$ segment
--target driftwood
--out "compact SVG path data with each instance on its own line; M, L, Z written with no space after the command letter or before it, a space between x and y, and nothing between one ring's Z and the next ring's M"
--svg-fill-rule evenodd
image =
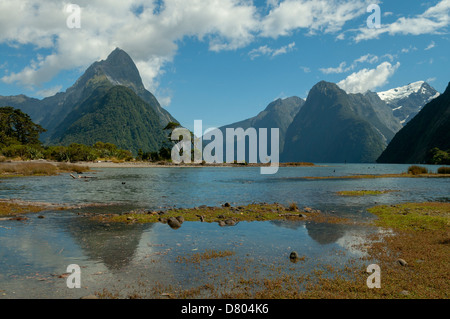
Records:
M74 179L93 179L96 177L88 176L82 176L80 175L77 177L72 174L69 175Z

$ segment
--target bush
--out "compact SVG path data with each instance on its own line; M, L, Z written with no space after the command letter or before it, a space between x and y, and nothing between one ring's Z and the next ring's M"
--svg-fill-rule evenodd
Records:
M438 170L438 174L450 174L450 167L440 167Z
M413 165L408 168L408 173L414 175L425 174L429 173L428 172L427 168L419 166Z
M289 207L289 211L298 211L299 208L298 207L296 203L294 202L292 203L291 203Z
M2 148L1 152L5 157L10 158L20 158L23 160L33 160L40 159L44 158L41 147L37 145L33 146L34 145L23 145L15 144L7 147Z

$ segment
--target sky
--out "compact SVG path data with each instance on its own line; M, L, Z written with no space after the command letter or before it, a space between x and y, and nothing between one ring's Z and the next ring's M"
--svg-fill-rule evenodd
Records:
M92 63L104 59L117 47L126 51L136 63L146 88L156 96L161 104L185 127L192 129L195 120L203 120L203 127L217 127L255 116L274 100L294 96L306 98L310 89L318 82L323 80L336 83L348 93L372 91L378 92L420 81L426 81L442 94L450 81L450 0L419 1L395 0L386 1L366 0L106 0L76 0L72 2L51 0L0 0L0 95L6 96L22 94L40 99L68 89Z

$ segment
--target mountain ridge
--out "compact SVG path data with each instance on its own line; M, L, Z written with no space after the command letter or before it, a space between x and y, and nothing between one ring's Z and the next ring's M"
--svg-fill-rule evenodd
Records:
M380 163L424 163L429 155L430 150L436 147L442 150L446 151L450 149L450 83L444 93L427 104L422 109L402 130L398 132L392 141L377 160Z

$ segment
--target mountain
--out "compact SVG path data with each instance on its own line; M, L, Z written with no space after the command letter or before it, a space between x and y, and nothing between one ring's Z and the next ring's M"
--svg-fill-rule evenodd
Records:
M397 134L377 161L380 163L423 163L426 159L430 150L436 147L445 151L450 149L450 82L449 85L444 93L430 102Z
M92 145L98 141L116 144L119 148L131 150L136 155L140 148L150 151L155 151L159 150L163 142L167 140L161 124L155 111L132 90L124 86L115 86L111 88L106 86L96 89L91 96L73 110L57 128L54 135L60 136L59 140L55 140L56 144L68 145L72 143L80 143L88 145Z
M305 103L303 99L294 96L284 99L278 99L269 104L266 109L254 117L219 128L223 133L225 137L226 128L242 128L245 130L252 127L257 130L260 128L268 128L268 136L270 136L270 128L280 128L280 152L283 151L285 135L288 128L297 114Z
M322 81L315 85L311 90L305 103L287 130L284 148L281 158L283 162L348 163L374 162L379 156L401 126L390 109L373 91L365 94L348 94L333 83Z
M70 113L77 108L94 94L98 94L97 88L112 88L118 85L124 86L129 88L146 103L155 113L162 126L165 126L169 122L177 122L167 111L162 108L153 94L146 90L143 84L137 68L130 56L124 51L118 48L110 54L106 60L96 62L89 67L81 77L77 80L75 84L64 92L57 93L56 95L39 100L30 98L22 95L10 97L0 97L0 106L4 106L8 105L17 108L30 115L33 121L44 127L48 131L40 137L46 144L53 143L61 139L61 130L56 130Z
M432 100L438 97L441 94L433 88L427 83L423 81L415 82L402 87L396 88L383 92L379 92L378 96L392 108L395 116L399 119L402 124L408 123L414 116L418 114L422 107Z

